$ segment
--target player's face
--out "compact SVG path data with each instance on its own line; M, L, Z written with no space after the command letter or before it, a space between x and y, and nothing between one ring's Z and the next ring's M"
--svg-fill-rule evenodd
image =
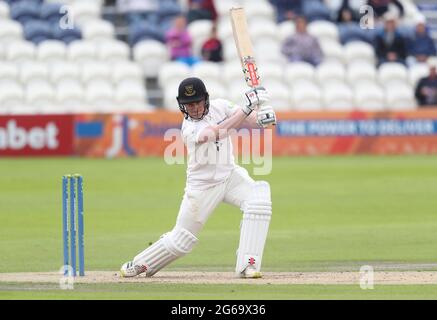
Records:
M205 100L201 100L201 101L185 104L186 109L189 115L192 119L200 119L202 116L204 112L205 108Z

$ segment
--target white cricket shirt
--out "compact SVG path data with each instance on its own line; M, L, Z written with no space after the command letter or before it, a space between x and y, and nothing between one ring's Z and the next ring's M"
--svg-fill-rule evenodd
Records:
M236 166L233 153L233 148L231 140L229 136L218 141L206 142L202 144L198 143L200 132L206 127L220 123L229 117L236 111L238 107L229 101L222 99L211 100L208 114L201 120L184 119L182 126L182 137L187 148L188 154L187 177L186 187L192 189L207 189L220 183L227 179Z

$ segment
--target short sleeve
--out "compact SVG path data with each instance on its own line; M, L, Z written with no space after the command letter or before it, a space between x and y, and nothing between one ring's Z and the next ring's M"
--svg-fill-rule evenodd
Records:
M240 107L236 104L228 100L224 99L217 99L216 102L219 107L223 110L227 118L228 117L229 117L235 113Z

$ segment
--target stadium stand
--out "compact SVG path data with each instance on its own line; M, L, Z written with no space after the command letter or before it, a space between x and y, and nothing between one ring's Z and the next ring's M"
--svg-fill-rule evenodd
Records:
M172 0L158 1L156 11L146 15L133 15L119 6L117 1L89 0L0 0L0 93L1 113L31 111L36 113L82 111L88 112L125 111L146 111L158 108L177 110L175 87L183 78L194 75L203 78L208 85L211 96L224 96L243 104L241 96L245 89L229 19L229 8L237 4L245 4L252 38L263 82L272 95L272 104L279 110L315 111L326 110L410 110L418 107L413 93L419 80L428 74L429 69L425 62L403 64L387 62L378 67L375 52L374 40L383 28L383 17L374 20L374 29L362 29L358 20L340 21L336 2L328 0L306 0L298 13L308 19L308 32L319 40L324 57L321 65L313 66L304 62L287 62L281 51L281 45L287 37L296 33L295 22L279 11L274 0L225 0L215 1L217 33L223 45L224 61L219 63L201 62L191 66L171 60L164 38L174 18L188 9L188 0ZM401 0L403 15L397 18L398 30L404 36L410 38L414 35L415 24L425 20L428 34L437 44L437 4L432 0ZM209 19L193 20L187 27L193 41L193 52L199 58L201 46L210 34L214 21Z

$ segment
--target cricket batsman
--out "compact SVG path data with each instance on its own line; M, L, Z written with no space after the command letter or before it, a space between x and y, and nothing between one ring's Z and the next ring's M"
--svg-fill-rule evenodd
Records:
M177 99L180 110L184 116L182 127L182 136L188 152L187 177L185 191L174 228L169 232L164 234L154 243L134 257L132 261L123 264L120 271L122 277L134 277L144 272L148 278L175 260L191 252L198 241L197 236L217 206L222 202L237 206L243 213L240 229L240 238L235 269L237 277L248 278L259 278L263 253L272 212L270 188L268 182L253 180L245 169L235 164L229 130L244 127L256 127L265 128L276 123L276 116L272 107L267 105L268 93L263 87L253 88L245 93L246 103L243 108L223 99L211 100L202 79L191 77L182 81L179 86ZM220 153L227 154L222 157Z

